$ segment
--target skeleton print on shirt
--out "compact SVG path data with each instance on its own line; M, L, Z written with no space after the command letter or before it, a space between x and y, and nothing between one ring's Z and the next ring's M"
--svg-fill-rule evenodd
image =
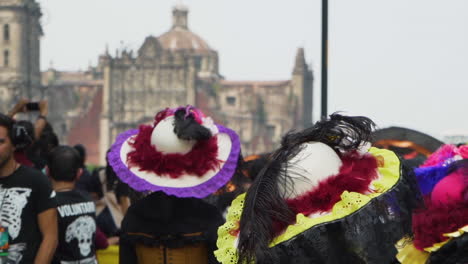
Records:
M8 253L8 262L7 260L6 264L13 264L20 263L20 262L22 259L23 258L22 251L26 249L26 243L17 243L19 244L14 244L10 245Z
M1 226L8 228L9 236L13 239L17 238L21 231L22 218L21 218L22 212L28 201L28 197L29 197L31 193L31 189L27 188L13 187L15 188L2 188L0 185L0 205L1 203L0 220ZM19 244L11 244L9 250L8 263L19 263L22 258L22 252L26 247L26 243L21 243Z
M80 254L84 257L88 256L91 252L91 248L93 241L93 236L96 231L95 221L92 217L88 216L81 216L74 221L67 227L66 234L66 242L68 243L72 241L73 239L77 239L79 248L80 250Z
M9 235L13 239L17 238L20 233L21 229L22 220L21 218L22 212L28 201L28 197L29 197L31 193L31 189L27 188L2 188L0 185L0 203L2 203L0 215L1 219L1 225L8 228Z
M6 177L0 178L0 225L6 228L9 234L9 241L10 245L8 259L8 264L15 263L28 264L33 263L42 241L41 231L39 226L38 217L41 213L56 207L56 199L51 197L52 190L50 182L47 177L35 169L24 166L20 166L14 173Z

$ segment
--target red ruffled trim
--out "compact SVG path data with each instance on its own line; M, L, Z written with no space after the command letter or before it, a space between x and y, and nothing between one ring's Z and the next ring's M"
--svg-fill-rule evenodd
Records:
M344 191L363 193L368 193L371 191L369 188L372 181L378 178L377 168L378 164L377 160L371 155L357 156L357 154L353 154L342 157L342 165L339 174L332 176L318 184L314 189L303 195L294 199L286 200L291 210L296 214L301 213L305 215L322 212L329 212L336 203L341 200L341 196Z
M165 176L172 178L178 178L183 175L190 174L202 176L209 171L219 169L222 161L217 159L218 151L217 137L215 136L207 140L201 140L197 142L189 153L183 154L167 154L157 151L155 147L151 145L151 135L153 130L153 126L144 125L139 126L139 132L135 139L129 144L135 149L127 155L127 161L129 168L138 167L140 171L152 172L158 175ZM165 113L160 116L155 118L157 123L164 118Z
M437 243L445 241L448 238L443 236L444 234L453 232L468 224L468 202L461 203L450 206L437 206L429 201L431 200L426 198L426 209L414 212L413 215L412 222L414 237L414 245L417 249L422 250L425 248L430 247Z
M342 165L338 174L330 177L320 182L317 186L307 193L294 199L289 199L286 201L289 207L296 215L300 213L307 215L315 213L330 211L337 202L341 200L341 196L344 191L356 192L364 194L371 192L370 187L371 182L378 178L377 167L384 162L377 159L373 156L369 154L361 156L354 152L341 157ZM273 222L273 228L274 232L277 236L286 228L288 224L295 224L292 222L287 224L285 223Z
M155 126L161 121L167 117L170 116L174 115L174 111L169 108L167 108L157 113L155 117L154 126Z

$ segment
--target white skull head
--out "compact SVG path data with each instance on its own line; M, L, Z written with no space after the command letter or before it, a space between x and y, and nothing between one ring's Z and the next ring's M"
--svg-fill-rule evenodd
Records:
M78 242L79 249L82 256L88 256L91 251L91 246L93 242L93 235L96 230L96 226L95 221L92 217L88 216L81 216L74 221L67 227L66 234L66 241L67 243L71 241L76 238Z

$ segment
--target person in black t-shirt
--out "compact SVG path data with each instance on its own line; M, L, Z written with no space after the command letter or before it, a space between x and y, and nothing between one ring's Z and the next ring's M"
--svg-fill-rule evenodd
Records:
M45 175L34 169L19 164L15 161L14 156L15 146L18 142L18 134L13 120L5 115L0 114L0 226L4 229L8 231L9 242L8 257L2 259L3 263L38 263L36 264L50 263L57 244L57 219L55 193L52 189L50 183Z
M63 264L70 264L74 263L87 264L93 264L97 263L95 253L95 236L96 232L95 209L95 205L90 196L75 190L75 184L83 172L81 165L79 153L73 148L68 146L59 146L52 151L49 157L47 172L52 181L53 187L56 192L59 228L59 244L52 263Z

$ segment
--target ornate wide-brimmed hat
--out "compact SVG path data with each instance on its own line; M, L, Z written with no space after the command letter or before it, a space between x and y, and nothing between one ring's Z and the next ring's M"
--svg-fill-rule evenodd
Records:
M402 170L400 160L396 154L389 150L370 148L371 135L374 125L373 121L367 117L332 114L329 118L323 119L312 126L301 131L293 131L284 136L278 149L271 153L246 194L240 194L232 203L226 216L226 223L218 229L217 251L215 255L220 263L389 263L394 259L394 242L403 236L410 227L412 196L409 174Z
M414 170L415 177L420 191L424 198L423 203L412 212L412 236L405 236L395 245L398 250L397 259L403 264L444 263L465 263L468 258L468 209L468 146L464 145L458 146L448 144L441 147L430 156L424 164Z
M229 181L236 170L240 153L240 143L238 135L232 130L219 124L215 124L211 118L206 116L198 109L191 106L175 108L167 108L156 115L153 125L140 125L139 129L129 130L119 135L108 154L108 161L119 178L133 189L143 192L162 191L169 195L180 197L188 197L203 198L215 192Z

